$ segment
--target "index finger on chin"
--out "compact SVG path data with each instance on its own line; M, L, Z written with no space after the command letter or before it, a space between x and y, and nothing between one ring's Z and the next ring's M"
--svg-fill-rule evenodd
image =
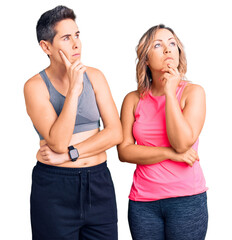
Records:
M71 64L67 57L66 56L62 51L63 50L59 50L60 55L62 60L66 67L67 68L69 68Z

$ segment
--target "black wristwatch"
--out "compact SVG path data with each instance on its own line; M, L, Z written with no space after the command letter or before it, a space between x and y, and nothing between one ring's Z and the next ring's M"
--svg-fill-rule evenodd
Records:
M71 159L72 162L74 162L78 159L79 155L79 154L78 150L71 145L71 146L68 147L69 151L69 155Z

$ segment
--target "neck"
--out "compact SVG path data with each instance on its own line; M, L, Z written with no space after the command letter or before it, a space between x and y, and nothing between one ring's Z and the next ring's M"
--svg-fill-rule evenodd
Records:
M59 63L55 63L51 61L51 62L48 68L46 69L49 75L54 79L58 80L62 82L64 82L68 81L68 77L66 68L64 64Z
M153 71L151 72L152 76L152 81L151 90L153 95L155 96L159 96L164 95L164 87L161 81L160 80L161 76L162 78L163 72L159 71Z

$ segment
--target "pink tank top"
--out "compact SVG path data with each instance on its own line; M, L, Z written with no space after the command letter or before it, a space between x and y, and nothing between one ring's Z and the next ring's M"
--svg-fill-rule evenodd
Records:
M168 159L159 163L148 165L137 165L136 169L134 173L133 182L130 193L129 198L134 201L152 201L167 198L193 195L201 193L207 190L203 173L198 160L194 163L193 167L191 167L185 163L180 163ZM138 145L158 147L170 147L170 145L166 131L165 108L165 96L153 96L150 91L149 93L144 99L140 99L135 114L135 121L133 125L133 135ZM183 81L177 89L176 94L179 103L184 89L187 83ZM196 152L198 149L198 139L192 147Z

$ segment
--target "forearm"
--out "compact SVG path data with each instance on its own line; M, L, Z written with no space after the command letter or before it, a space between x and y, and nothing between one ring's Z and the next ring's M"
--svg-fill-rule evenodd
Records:
M49 133L49 137L47 141L48 146L54 151L58 153L62 153L66 152L66 150L73 134L73 130L75 125L77 108L78 104L78 96L74 91L70 91L67 95L61 112L57 119L52 126Z
M94 156L105 151L110 148L118 144L122 141L122 138L121 127L119 128L106 128L91 137L84 141L76 145L74 145L78 150L80 159L89 157Z
M167 147L157 147L145 146L134 144L130 144L126 146L118 146L118 153L120 161L125 162L143 165L146 165L158 163L168 159L174 159L176 154L175 155L175 151L171 148Z
M69 88L65 98L65 101L61 112L56 120L53 124L49 131L47 142L50 148L56 152L61 153L65 152L72 137L73 131L75 125L76 115L78 103L78 98L81 93L83 89L83 75L87 68L81 63L79 59L71 63L63 52L59 49L60 56L63 62L66 69L66 76L68 79Z
M109 128L106 128L94 135L82 142L77 144L73 145L78 150L79 154L79 159L81 159L91 157L106 151L108 149L120 143L121 143L122 139L121 127L119 128L115 128L114 130ZM62 153L62 159L66 161L70 161L70 158L68 152L68 147L63 155Z
M191 128L187 121L184 117L179 105L179 103L176 97L176 96L169 94L171 95L166 95L166 125L166 129L169 141L172 147L178 152L184 152L188 150L193 144L194 142L193 137L193 133Z

